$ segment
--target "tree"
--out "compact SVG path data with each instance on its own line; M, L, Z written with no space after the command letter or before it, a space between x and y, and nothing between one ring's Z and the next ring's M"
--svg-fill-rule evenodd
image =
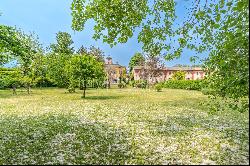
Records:
M31 49L32 48L28 48L28 47L23 41L24 39L20 31L19 31L15 28L9 26L1 25L0 26L0 65L2 65L7 62L8 62L15 57L23 56L24 53Z
M214 88L219 92L224 92L219 94L223 94L236 99L245 96L249 96L249 63L248 59L249 55L249 4L248 0L234 0L230 1L220 0L216 1L210 0L205 1L195 0L191 0L192 6L187 14L187 19L179 26L174 24L176 18L175 11L176 2L172 0L165 1L161 0L155 0L154 2L147 0L132 0L122 1L112 0L108 1L104 0L92 0L88 1L82 0L73 0L71 8L73 17L72 24L72 28L78 31L82 31L87 20L92 19L97 23L94 28L95 32L93 39L101 39L112 46L118 43L124 43L133 36L136 28L140 30L138 41L142 43L144 51L152 55L164 55L166 60L169 60L180 57L184 48L195 50L198 54L204 51L210 52L208 58L204 59L205 63L205 68L208 74L209 85ZM172 41L174 40L178 41L177 47Z
M97 61L104 63L105 61L104 60L104 56L105 56L103 51L99 48L97 48L93 46L92 45L89 49L89 50L88 54L93 56Z
M97 61L93 56L85 55L76 55L72 57L70 62L67 67L70 74L70 78L72 81L73 82L78 82L83 85L83 98L85 98L85 92L87 88L87 85L88 81L92 81L97 79L104 80L101 78L104 78L105 74L102 63Z
M130 73L131 73L135 65L136 66L140 66L144 65L145 61L145 59L141 53L135 53L134 56L131 57L129 64L129 69Z
M70 60L71 57L73 56L74 50L72 46L73 42L71 38L71 35L66 32L58 32L56 35L56 43L50 45L51 51L47 56L48 71L48 75L50 79L54 80L55 84L60 87L65 87L69 86L69 82L67 74L67 71L65 71L65 67Z
M172 77L174 80L185 80L185 74L187 74L183 71L178 71L174 73Z
M249 96L249 3L247 0L229 1L220 0L216 3L212 3L199 9L193 16L193 20L186 24L191 24L194 30L190 35L193 36L197 36L196 40L201 41L202 45L198 43L194 48L201 52L206 49L210 51L209 56L205 61L204 67L207 71L208 75L208 85L217 92L216 95L233 98L233 99L237 100L242 97Z
M94 29L95 30L94 39L98 39L102 38L104 42L106 42L112 46L118 43L126 43L128 39L132 37L134 32L136 28L139 28L140 30L138 37L139 42L143 43L143 48L145 52L149 52L151 54L160 54L162 49L169 49L169 43L165 44L166 38L168 36L172 36L173 34L172 28L175 17L175 1L173 0L164 1L160 0L156 0L154 4L150 3L149 0L132 0L122 1L112 0L108 1L104 0L93 0L89 1L81 0L73 0L71 8L73 17L72 24L72 28L78 31L82 31L87 20L92 19L96 22ZM161 18L162 15L165 18Z
M69 55L74 53L74 49L71 45L73 44L73 41L70 34L66 32L61 32L59 31L56 35L56 44L51 44L50 47L53 53L64 54Z
M162 64L162 58L161 60L160 56L156 56L146 53L144 55L145 62L142 66L140 74L140 77L149 84L157 83L157 79L156 78L162 74L160 71L164 66L163 62Z
M93 56L97 61L105 63L103 62L105 62L104 60L104 56L105 56L103 51L99 48L97 48L93 46L91 46L88 50L86 47L82 46L78 49L77 53L82 55L86 55L87 54Z
M88 49L86 47L82 46L77 50L77 54L83 55L88 54Z
M20 30L18 30L12 27L1 25L0 26L0 61L0 65L14 59L17 60L18 64L20 65L19 69L20 69L22 75L20 79L24 85L27 89L28 95L30 92L30 87L33 81L31 77L32 77L31 65L35 54L44 52L43 51L41 45L38 40L38 37L33 34L26 34Z

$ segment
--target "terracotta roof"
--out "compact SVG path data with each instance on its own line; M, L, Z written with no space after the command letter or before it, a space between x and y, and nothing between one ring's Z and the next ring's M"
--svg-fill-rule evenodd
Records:
M202 68L200 67L167 67L167 70L185 70L183 71L188 70L202 70Z
M107 66L120 67L122 67L127 68L124 66L122 66L118 64L105 64L105 68Z
M177 71L182 70L186 71L191 70L202 70L202 68L200 67L163 67L165 68L160 68L160 70L173 70ZM135 66L134 69L141 69L144 67L142 66Z

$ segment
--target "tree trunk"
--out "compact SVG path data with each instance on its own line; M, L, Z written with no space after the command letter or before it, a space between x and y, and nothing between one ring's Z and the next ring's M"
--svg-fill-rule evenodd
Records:
M16 87L14 85L12 89L13 89L13 94L16 95L17 94L16 91Z
M83 88L83 98L85 98L86 90L86 82L84 81L83 85L84 83Z
M28 83L27 87L27 91L29 95L30 93L30 85Z

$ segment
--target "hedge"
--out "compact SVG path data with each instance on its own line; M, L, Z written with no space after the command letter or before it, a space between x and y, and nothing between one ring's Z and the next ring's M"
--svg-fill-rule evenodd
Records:
M162 83L163 88L181 89L194 90L201 90L203 87L203 80L169 80Z

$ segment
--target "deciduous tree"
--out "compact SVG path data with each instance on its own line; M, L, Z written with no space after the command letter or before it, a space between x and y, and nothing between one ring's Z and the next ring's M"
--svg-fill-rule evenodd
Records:
M83 98L85 98L85 92L87 88L87 85L88 81L92 81L98 79L102 81L105 75L105 74L102 63L96 60L93 56L85 55L76 55L72 57L70 63L68 63L68 70L70 74L70 78L72 81L73 82L78 82L83 85Z

